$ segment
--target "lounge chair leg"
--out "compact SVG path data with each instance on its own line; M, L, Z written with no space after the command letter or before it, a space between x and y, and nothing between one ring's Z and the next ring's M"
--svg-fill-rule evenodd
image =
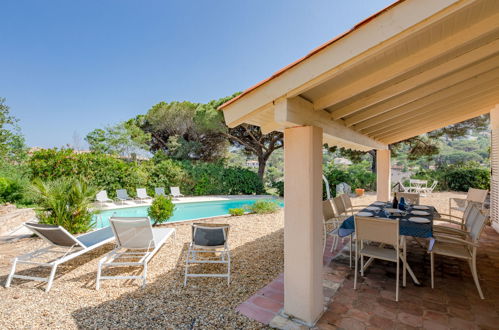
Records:
M58 265L56 264L55 263L52 267L51 272L49 277L47 286L45 291L47 292L50 291L55 276L56 270Z
M143 282L142 287L145 288L147 279L147 263L144 264L143 277Z
M10 287L12 279L15 273L15 271L17 264L17 258L15 258L12 266L11 271L7 279L5 286L6 288Z
M189 247L187 254L186 262L185 266L184 283L184 288L187 284L188 271L189 265L189 260L191 253L191 247Z
M430 257L431 279L431 287L433 290L434 286L434 253L430 253Z
M484 296L480 285L476 267L476 260L474 257L472 261L469 261L469 263L473 277L474 281L478 291L479 295L481 299L484 299Z

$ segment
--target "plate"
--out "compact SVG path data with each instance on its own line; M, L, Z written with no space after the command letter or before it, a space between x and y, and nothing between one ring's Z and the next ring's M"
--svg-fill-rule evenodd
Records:
M383 202L378 201L380 202L374 202L373 205L376 205L381 206L385 205L385 203Z
M356 214L359 216L370 217L374 216L373 215L373 214L369 212L360 212Z
M416 205L412 207L414 208L413 209L425 210L429 209L429 207L420 205Z
M392 208L385 208L384 210L390 213L401 213L405 211L403 211L398 209Z
M415 210L410 212L412 213L410 214L419 215L430 215L430 213L425 211L421 211Z
M410 217L408 220L412 222L419 223L429 223L432 222L428 219L420 217Z
M376 211L380 210L380 208L378 207L372 206L370 206L366 208L367 210Z

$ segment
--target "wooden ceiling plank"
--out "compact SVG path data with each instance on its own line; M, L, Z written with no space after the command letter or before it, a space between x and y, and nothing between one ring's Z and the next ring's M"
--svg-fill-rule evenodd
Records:
M442 63L423 72L408 78L363 98L359 98L337 110L331 108L333 119L342 118L364 109L368 107L408 91L413 88L417 87L443 76L451 72L458 70L499 52L499 39L493 41L465 53L449 61Z
M436 57L441 55L442 53L457 49L467 42L480 38L483 35L484 31L489 32L493 29L497 29L497 23L499 20L499 12L468 27L460 32L452 35L414 53L395 62L388 66L380 67L380 69L361 78L319 99L314 101L314 108L319 110L327 108L333 105L346 100L353 96L384 82L395 78L414 69L423 64L432 61Z
M460 84L464 81L469 80L487 79L497 77L499 70L499 57L492 57L474 66L468 67L462 70L414 89L406 93L382 103L369 108L344 120L346 126L349 127L372 118L401 106L415 101L424 97L449 88L452 86Z

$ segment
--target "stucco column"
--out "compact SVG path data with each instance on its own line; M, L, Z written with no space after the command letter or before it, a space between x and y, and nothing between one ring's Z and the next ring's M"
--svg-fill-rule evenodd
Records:
M490 214L492 222L492 227L499 233L499 105L496 105L490 112L491 145L491 152L490 156L491 164L491 170L492 172L490 184L490 191L491 195L490 202Z
M321 206L322 196L322 129L317 127L309 126L302 126L285 129L284 134L284 158L285 198L284 259L284 312L289 316L300 319L309 325L313 325L323 312L324 304L322 280L323 275L322 252L322 210Z
M376 158L377 176L377 200L382 201L389 201L391 198L391 160L390 149L384 150L377 150L376 154Z

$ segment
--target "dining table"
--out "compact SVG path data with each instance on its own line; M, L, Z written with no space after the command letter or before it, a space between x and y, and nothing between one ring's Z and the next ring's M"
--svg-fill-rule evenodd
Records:
M338 236L345 237L352 235L355 231L355 215L367 217L391 219L395 221L399 221L399 229L403 251L402 260L404 264L403 281L405 285L406 269L414 282L419 285L420 283L406 260L406 237L429 239L429 249L431 249L434 243L433 232L433 220L440 217L437 210L432 205L414 205L406 204L403 210L393 208L392 202L376 201L358 212L354 215L350 216L343 221L337 230ZM373 260L372 258L364 264L364 269L368 267Z

